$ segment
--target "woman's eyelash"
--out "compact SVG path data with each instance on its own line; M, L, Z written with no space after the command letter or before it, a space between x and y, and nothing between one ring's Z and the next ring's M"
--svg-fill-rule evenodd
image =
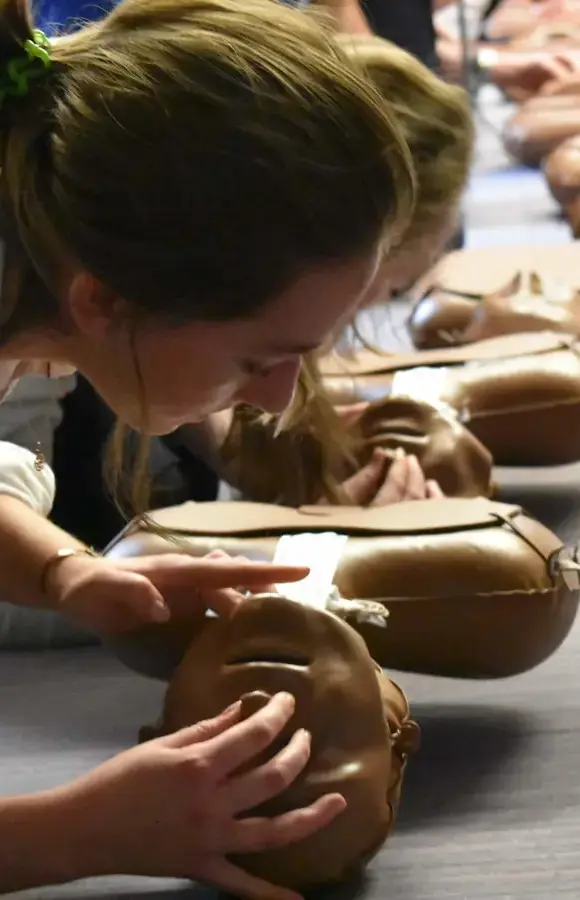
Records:
M242 371L247 375L253 377L267 377L272 371L272 366L263 365L248 361L242 364Z

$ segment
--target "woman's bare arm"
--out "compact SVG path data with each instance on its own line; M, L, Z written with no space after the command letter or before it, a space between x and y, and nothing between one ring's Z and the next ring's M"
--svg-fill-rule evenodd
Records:
M373 34L373 33L359 0L318 0L317 5L328 10L333 16L335 20L337 28L340 32L347 34Z
M48 609L53 608L51 591L43 593L41 582L43 569L48 559L63 548L80 549L84 547L82 543L44 518L19 499L0 493L0 570L2 574L2 598L14 604ZM54 569L51 577L57 578L64 570L83 562L83 557L71 557L61 561Z
M60 884L90 876L90 865L85 872L83 860L87 857L87 843L80 833L83 827L67 800L66 789L20 797L0 799L0 894L4 894L52 884Z

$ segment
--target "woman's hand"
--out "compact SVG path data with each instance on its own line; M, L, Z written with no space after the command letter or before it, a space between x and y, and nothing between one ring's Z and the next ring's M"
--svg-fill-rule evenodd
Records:
M401 448L393 454L381 449L375 449L372 457L368 464L343 483L342 487L348 498L355 505L371 507L382 506L407 500L434 499L445 496L436 481L426 479L416 456L407 456Z
M426 478L417 459L414 455L407 456L402 448L392 452L377 448L366 465L342 484L342 488L350 502L359 506L370 507L382 506L407 500L440 498L444 496L437 482ZM369 403L362 402L346 406L338 406L337 411L344 425L353 425L364 412Z
M53 599L54 606L83 627L105 636L112 636L131 631L145 624L173 619L202 620L208 608L227 616L243 599L243 591L248 588L257 593L267 589L273 584L299 581L309 573L306 567L279 566L230 557L218 551L200 559L179 553L114 560L81 556L72 556L62 560L52 573L48 588Z
M548 46L545 51L541 51L526 53L502 54L497 65L494 69L494 80L500 87L509 92L512 98L519 102L523 102L533 96L554 90L578 74L579 68L579 60L578 53L573 51L558 53L550 53Z
M227 855L258 852L298 842L327 825L345 809L345 801L338 793L322 796L307 808L294 810L270 819L254 816L243 819L243 814L283 792L303 770L310 756L310 735L299 730L273 759L242 774L236 774L276 739L295 712L293 697L279 693L263 709L241 722L239 702L218 717L166 737L142 745L114 758L64 790L63 802L72 835L71 858L75 860L72 878L114 874L188 878L211 883L235 895L260 900L296 900L295 892L277 888L241 870L227 859Z

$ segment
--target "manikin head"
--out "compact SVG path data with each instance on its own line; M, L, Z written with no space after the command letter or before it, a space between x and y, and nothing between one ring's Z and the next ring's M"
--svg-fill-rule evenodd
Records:
M445 496L488 496L491 489L490 485L493 460L487 448L461 424L454 410L444 405L436 406L403 396L392 396L370 404L358 422L358 459L361 465L368 462L374 449L378 447L395 452L401 447L407 454L416 456L427 478L437 481Z
M295 845L238 859L244 868L272 882L302 889L321 883L339 881L356 874L362 864L380 849L393 823L394 811L390 796L400 775L400 766L393 768L394 720L405 718L405 701L374 663L361 637L346 623L333 614L273 595L259 595L246 600L230 618L213 619L190 647L168 688L161 727L165 734L215 715L242 696L244 715L249 716L278 691L289 691L296 699L296 712L277 743L269 749L267 756L275 754L297 728L307 728L312 734L312 754L305 770L285 792L259 809L259 815L271 815L310 803L324 792L339 791L347 801L347 810L324 830ZM254 762L258 766L266 757L259 757Z

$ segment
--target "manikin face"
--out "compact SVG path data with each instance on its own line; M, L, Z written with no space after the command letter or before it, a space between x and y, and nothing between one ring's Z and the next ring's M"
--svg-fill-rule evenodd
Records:
M357 429L361 448L357 456L361 465L367 464L376 447L395 452L399 448L403 448L407 455L415 455L419 461L426 477L436 480L446 496L485 496L489 494L492 465L492 456L482 443L462 425L453 411L445 408L438 409L429 404L404 397L394 396L372 403L360 418Z
M296 697L296 711L282 736L266 755L254 760L256 766L277 752L297 728L307 728L312 734L312 754L306 769L285 792L259 809L259 815L274 815L288 809L307 805L324 793L337 791L344 795L348 805L346 811L321 832L293 846L237 859L246 869L275 883L302 889L318 883L341 880L351 875L382 846L391 825L393 815L386 796L391 786L391 736L380 683L384 677L373 662L361 637L347 624L334 615L273 595L262 595L248 599L230 619L214 619L191 646L168 689L162 727L166 734L215 715L242 696L244 715L251 715L278 691L288 691Z

